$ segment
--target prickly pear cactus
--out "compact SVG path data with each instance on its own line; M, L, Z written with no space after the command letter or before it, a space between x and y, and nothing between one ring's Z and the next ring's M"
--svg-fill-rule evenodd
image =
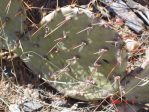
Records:
M19 39L22 35L24 30L24 26L23 23L25 19L25 16L23 14L22 1L20 0L0 0L0 37L1 35L0 40L0 47L2 48L13 49L16 42L18 42Z
M95 100L105 98L113 94L117 91L113 78L114 75L122 75L126 67L124 62L121 67L121 60L125 60L121 58L122 51L120 49L120 45L116 43L118 43L120 39L116 39L115 32L109 29L106 29L98 25L98 18L95 18L94 14L87 9L69 6L67 6L52 12L48 15L44 17L41 22L41 27L35 32L31 33L27 36L20 39L21 43L21 48L16 50L16 51L20 56L33 71L41 76L45 80L47 81L55 88L66 95L77 99L86 100Z
M130 81L126 83L125 87L124 85L126 93L125 95L126 97L127 98L131 100L133 100L139 103L144 103L145 101L145 103L149 101L149 82L148 84L149 80L149 76L148 78L149 71L149 67L147 68L143 71L135 76L135 78L133 75Z
M15 49L15 51L26 63L35 73L40 74L42 78L50 83L54 87L64 94L78 99L87 100L95 100L105 98L113 94L117 91L117 83L112 79L114 75L120 75L124 72L125 68L125 63L121 67L121 60L125 61L124 58L120 59L122 54L119 43L119 39L116 39L115 32L109 29L106 29L98 25L98 19L87 9L68 6L52 12L41 20L41 27L35 32L26 33L25 28L24 20L26 19L23 11L22 5L22 1L17 0L13 1L9 0L1 0L0 21L1 44L0 45L1 49L6 49L10 50Z
M145 58L143 63L142 63L140 67L137 68L125 77L122 81L122 86L124 86L126 94L125 92L126 99L127 97L129 100L133 100L139 103L145 103L149 102L149 65L148 67L149 63L149 49L147 49L145 54Z

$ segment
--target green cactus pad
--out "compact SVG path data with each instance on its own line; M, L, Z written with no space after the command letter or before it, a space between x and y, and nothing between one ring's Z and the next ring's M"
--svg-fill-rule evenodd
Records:
M149 100L149 67L145 68L141 73L135 74L135 76L127 76L123 82L123 86L124 86L126 94L125 92L126 99L127 97L129 100L133 100L138 102L139 103L147 103Z
M99 26L98 22L99 22L97 18L87 9L80 8L68 6L52 12L41 20L41 27L35 32L21 39L21 45L23 49L16 50L16 51L26 63L35 73L40 74L42 78L48 82L55 88L66 95L77 99L86 100L96 100L108 97L109 96L117 91L117 88L114 87L113 75L120 75L124 72L125 66L124 62L122 67L117 61L121 53L119 49L115 43L117 43L119 39L116 39L115 32L109 29L105 29L104 27Z
M0 47L3 48L9 49L13 49L15 44L19 39L22 35L24 30L24 25L23 23L25 19L25 16L21 13L23 12L22 7L22 1L20 0L0 0L0 37L1 35L0 42Z

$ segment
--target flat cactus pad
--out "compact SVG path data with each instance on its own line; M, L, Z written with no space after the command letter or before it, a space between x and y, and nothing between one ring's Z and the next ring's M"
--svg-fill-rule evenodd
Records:
M86 100L95 100L105 98L117 91L117 89L114 85L113 75L119 75L123 73L125 69L124 63L122 67L120 63L121 57L120 57L122 53L118 44L119 40L115 37L115 32L109 29L102 27L98 24L100 19L95 18L94 14L87 9L79 8L77 7L67 6L52 12L46 16L42 19L40 28L35 32L32 33L27 36L20 39L21 45L21 49L17 49L16 51L26 63L35 73L39 74L43 79L47 81L55 88L66 95L77 99Z
M0 42L0 47L2 48L9 49L9 50L14 48L15 43L18 42L19 39L22 35L24 31L24 21L26 18L23 14L22 2L19 0L0 0L0 9L1 7L0 14L0 37L1 35Z

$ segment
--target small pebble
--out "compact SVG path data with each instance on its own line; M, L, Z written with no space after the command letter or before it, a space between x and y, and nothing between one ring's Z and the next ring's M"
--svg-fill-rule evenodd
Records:
M139 47L140 43L134 40L128 39L126 39L125 42L126 46L125 44L126 51L127 50L130 52L134 50Z

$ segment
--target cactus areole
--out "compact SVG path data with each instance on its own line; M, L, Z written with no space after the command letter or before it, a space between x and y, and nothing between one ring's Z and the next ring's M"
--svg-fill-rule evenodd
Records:
M31 70L38 74L51 85L62 93L73 98L84 100L97 100L102 99L114 94L118 91L116 83L113 79L113 76L120 75L124 72L125 68L125 63L120 60L124 60L123 56L122 51L119 44L120 39L116 38L115 32L110 29L105 28L100 26L100 19L95 17L93 13L86 8L81 8L69 6L66 6L52 12L43 18L41 22L40 27L36 32L29 32L28 35L23 37L19 39L19 45L15 52L21 57ZM18 41L6 33L13 32L13 30L11 29L5 33L9 38L7 39L13 42ZM123 66L120 65L123 63Z

